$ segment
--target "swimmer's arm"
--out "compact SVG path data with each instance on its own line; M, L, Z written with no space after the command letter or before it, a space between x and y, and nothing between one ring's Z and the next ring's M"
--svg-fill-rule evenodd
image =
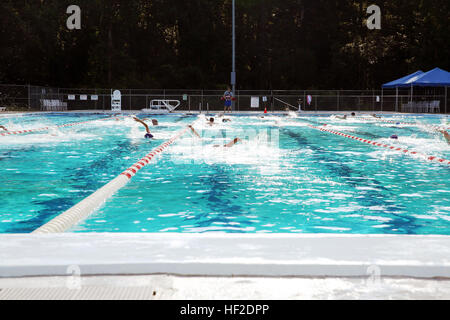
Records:
M201 137L191 125L188 126L195 135L200 139L201 139Z
M235 138L233 141L223 147L228 147L228 148L233 146L237 143L243 141L239 138Z
M151 133L150 132L149 128L147 124L141 120L135 117L132 118L137 122L140 123L145 126L146 130L147 133Z
M450 144L450 135L446 130L442 130L444 131L441 131L446 139L448 144Z
M232 147L239 142L243 141L239 138L235 138L234 140L227 144L222 147L228 148ZM218 145L214 145L214 147L221 147Z

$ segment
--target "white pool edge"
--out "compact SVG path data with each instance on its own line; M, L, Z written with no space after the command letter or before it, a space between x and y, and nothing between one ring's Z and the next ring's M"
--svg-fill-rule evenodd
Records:
M450 236L352 235L341 235L309 234L301 235L279 234L134 234L87 233L83 234L67 233L44 235L0 235L0 278L17 277L56 276L72 275L75 269L83 276L96 275L143 275L166 274L186 276L212 276L227 277L242 276L265 277L366 277L371 274L387 277L428 278L450 278Z

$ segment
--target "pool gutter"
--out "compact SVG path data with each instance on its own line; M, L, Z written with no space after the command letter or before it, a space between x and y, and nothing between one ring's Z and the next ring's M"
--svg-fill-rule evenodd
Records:
M248 235L226 234L115 234L108 233L98 234L89 233L83 234L65 233L65 234L0 235L0 278L42 276L59 276L70 275L77 269L81 275L144 275L167 274L187 276L217 276L302 277L366 277L371 274L385 277L428 278L450 278L450 236L350 235L320 235L258 234Z

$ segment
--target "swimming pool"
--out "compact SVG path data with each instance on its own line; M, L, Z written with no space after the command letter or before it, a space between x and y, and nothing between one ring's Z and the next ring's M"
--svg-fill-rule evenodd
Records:
M59 215L116 177L155 147L174 136L181 129L192 123L201 136L201 140L189 132L176 141L157 161L144 168L123 188L87 219L72 228L70 232L164 232L187 233L219 232L234 233L338 233L361 234L450 234L450 166L428 161L424 158L370 145L315 129L310 126L323 127L373 141L418 151L428 155L450 159L450 145L429 125L450 126L447 116L383 116L396 122L418 122L421 126L381 122L375 119L361 117L343 120L330 115L313 116L257 115L241 115L229 117L233 121L222 123L218 117L214 126L207 126L205 116L181 115L154 116L161 125L151 128L157 140L144 140L144 128L130 119L106 119L106 115L86 114L40 114L2 117L0 123L10 130L32 129L82 121L91 121L76 126L23 135L0 137L0 175L2 182L0 194L0 233L29 233ZM237 136L244 141L230 148L213 147L227 143ZM393 134L399 135L399 140L388 139Z

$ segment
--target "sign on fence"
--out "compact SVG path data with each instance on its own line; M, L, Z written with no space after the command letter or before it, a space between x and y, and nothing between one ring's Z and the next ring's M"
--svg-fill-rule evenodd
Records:
M116 111L120 112L121 110L121 93L119 90L115 90L112 95L111 100L111 109L112 111Z
M259 97L251 97L251 108L259 108Z

